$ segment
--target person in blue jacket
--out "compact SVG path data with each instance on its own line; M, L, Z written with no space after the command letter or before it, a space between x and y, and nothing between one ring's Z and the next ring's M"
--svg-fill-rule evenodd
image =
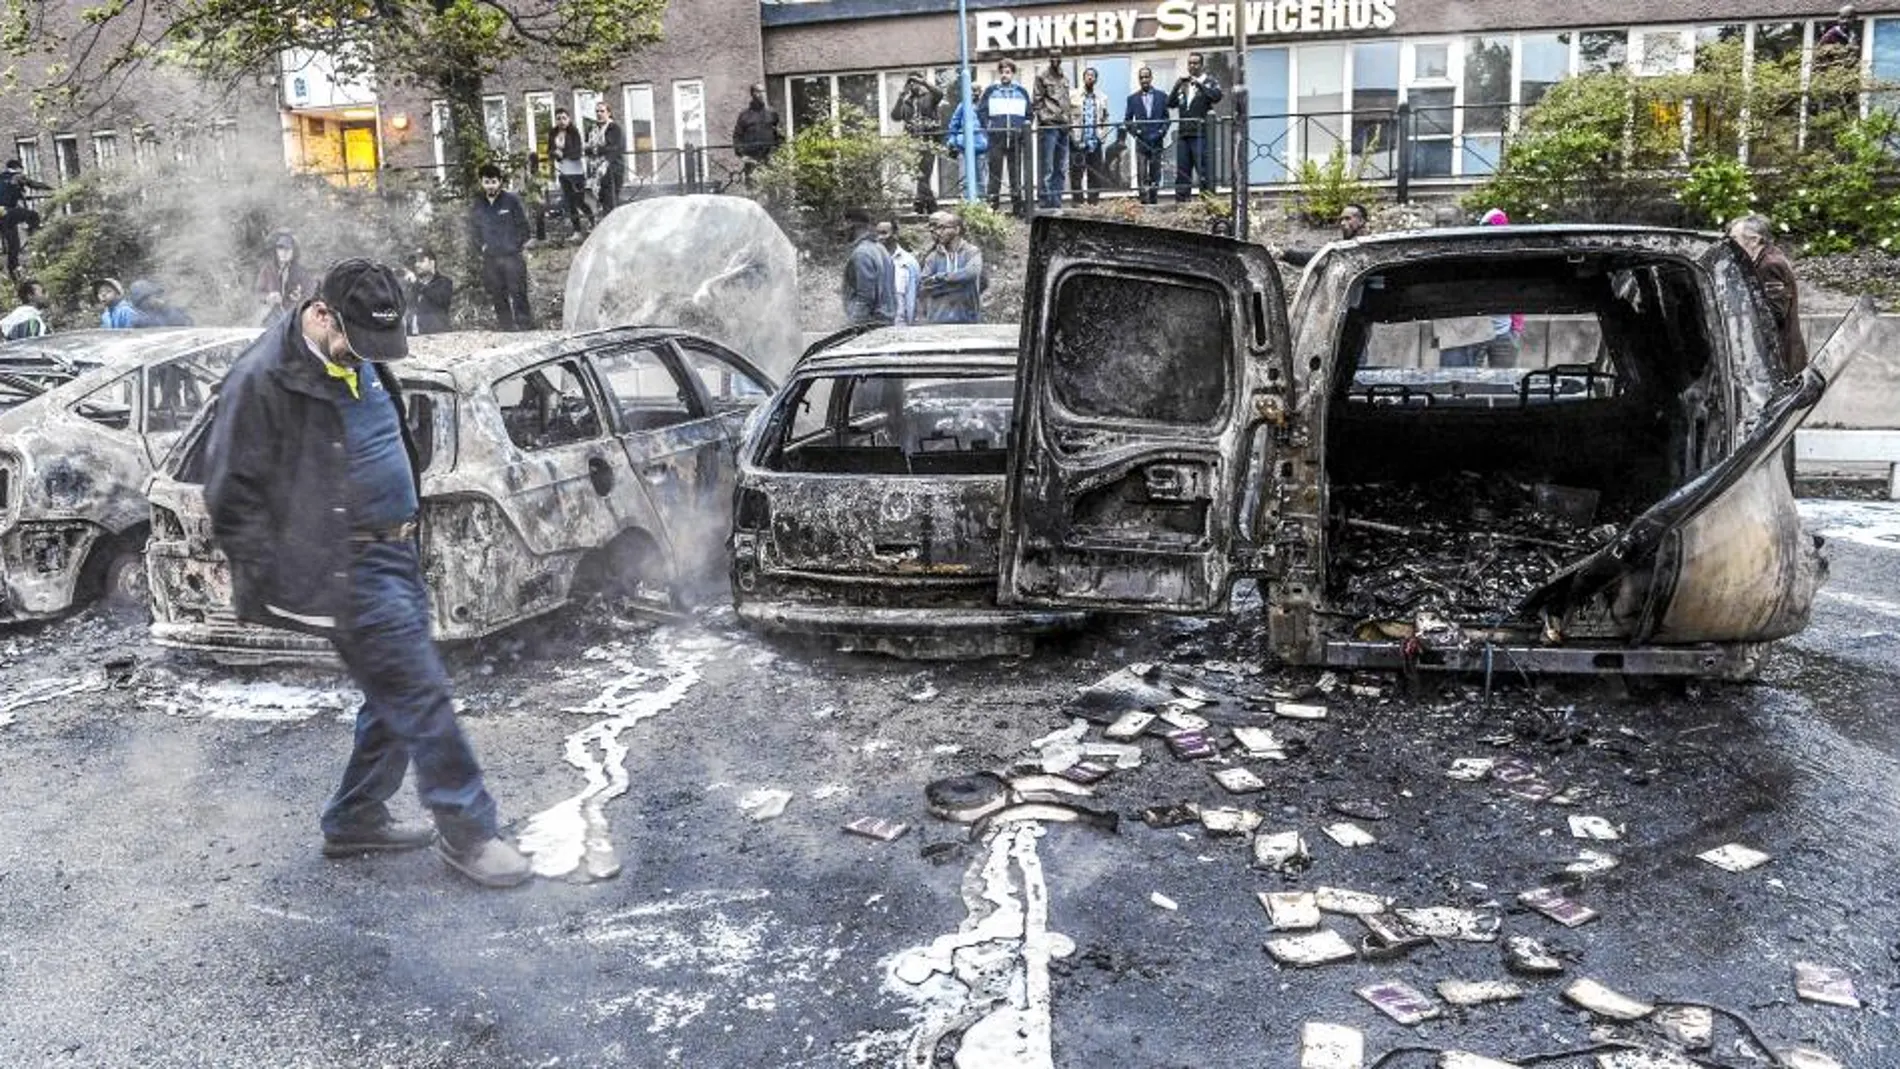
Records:
M978 106L978 115L989 137L988 199L992 209L1000 208L1003 175L1006 167L1008 171L1012 212L1020 217L1025 212L1025 198L1022 184L1031 106L1031 94L1014 80L1016 69L1014 63L1006 59L998 65L998 80L985 90Z
M94 297L101 307L100 325L104 329L132 329L138 325L138 316L136 310L124 297L124 288L116 279L102 278L94 281Z
M976 102L980 100L984 88L973 83L971 89L971 105L957 104L946 128L945 144L957 164L957 172L960 188L964 175L962 156L964 149L964 131L966 126L971 124ZM976 120L973 137L974 141L976 186L973 195L979 197L984 196L987 165L988 137L980 122Z

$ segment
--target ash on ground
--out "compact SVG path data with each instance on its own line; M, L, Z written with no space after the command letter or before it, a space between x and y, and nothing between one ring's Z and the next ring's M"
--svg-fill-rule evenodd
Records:
M1487 623L1509 619L1520 602L1564 565L1610 541L1630 515L1605 516L1596 490L1523 482L1497 475L1462 472L1419 483L1376 482L1333 486L1328 595L1336 610L1367 619L1408 619L1423 611L1463 621Z

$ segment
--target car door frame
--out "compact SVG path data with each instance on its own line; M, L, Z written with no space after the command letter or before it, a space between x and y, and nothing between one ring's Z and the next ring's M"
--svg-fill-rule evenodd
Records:
M1283 421L1293 386L1291 335L1282 283L1268 250L1258 245L1175 230L1044 216L1033 223L1003 519L998 596L1003 605L1194 613L1226 611L1234 578L1272 574L1271 549L1254 545L1244 511L1253 494L1270 493L1278 476L1273 442L1255 433L1265 424ZM1225 344L1218 347L1224 393L1219 409L1209 421L1137 419L1073 412L1059 395L1050 353L1063 326L1056 319L1065 284L1090 275L1215 293L1229 328ZM1206 505L1200 534L1133 521L1095 527L1081 521L1089 496L1124 487L1161 508ZM1153 307L1145 301L1130 313L1145 316Z

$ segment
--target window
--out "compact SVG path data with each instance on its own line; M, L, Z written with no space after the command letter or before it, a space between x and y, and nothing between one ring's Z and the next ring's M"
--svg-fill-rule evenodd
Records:
M430 104L432 132L433 155L438 181L446 181L447 143L452 123L452 115L449 105L446 101L438 100Z
M737 369L713 352L696 346L693 342L682 339L678 345L687 374L698 378L715 412L722 415L748 411L762 401L769 393L763 385Z
M447 391L406 385L405 394L409 430L417 451L417 474L427 473L437 458L452 462L455 447L454 430L455 395Z
M537 367L499 381L493 388L509 438L521 450L538 451L597 438L603 433L597 409L587 389L585 376L578 360L570 359Z
M1494 172L1502 152L1502 134L1508 127L1512 94L1513 38L1508 36L1486 36L1466 38L1463 77L1464 96L1462 152L1460 158L1460 174L1480 175Z
M80 173L80 152L78 138L74 135L54 135L55 159L58 179L61 183L76 179Z
M977 374L923 378L890 373L814 379L794 386L790 394L791 417L760 460L771 470L806 473L877 475L1001 475L1006 469L1006 446L1014 398L1013 375Z
M1754 62L1758 64L1793 59L1798 61L1803 47L1803 29L1800 24L1792 22L1758 24L1754 29Z
M828 125L832 117L832 79L827 76L791 78L788 83L788 91L790 98L789 112L793 130L800 130L816 125Z
M1690 31L1679 29L1645 30L1633 31L1630 50L1632 71L1639 76L1655 76L1678 73L1686 73L1692 69L1694 46Z
M623 434L658 430L700 418L696 398L675 375L656 348L640 347L595 354L594 362L618 408Z
M181 356L146 369L146 385L144 431L154 460L162 459L208 401L214 396L216 387L245 347L240 345L219 347Z
M112 168L116 163L118 152L118 143L116 133L108 131L106 132L95 132L91 136L93 155L96 167L103 170Z
M1579 73L1596 73L1617 71L1623 68L1629 60L1628 32L1624 30L1583 31L1579 43Z
M837 80L837 99L840 108L851 107L861 112L875 123L883 110L880 106L880 93L879 76L873 73L840 75Z
M69 409L77 415L114 430L128 430L132 428L139 394L139 373L133 372L97 389L72 404Z
M838 380L830 378L816 378L804 384L791 402L793 410L788 442L795 444L816 440L822 435L828 438L834 385Z
M21 161L23 173L28 177L38 180L42 178L42 171L39 140L35 138L18 138L15 142L14 156Z
M554 95L550 90L524 93L524 119L527 144L527 151L545 155L546 139L553 125ZM548 160L542 158L541 163L544 168L552 167Z
M632 155L631 170L637 177L650 179L654 175L656 139L654 89L650 84L628 84L623 87L622 123L629 151Z
M1569 74L1572 35L1566 33L1550 34L1527 34L1520 37L1519 52L1520 70L1518 80L1520 109L1526 109L1540 102L1550 89Z
M1355 159L1372 163L1368 172L1379 177L1394 174L1393 164L1396 142L1396 128L1393 119L1399 96L1400 45L1394 41L1353 46L1353 82L1352 153Z
M1231 334L1227 303L1219 290L1179 281L1106 274L1081 269L1064 276L1055 295L1051 321L1065 325L1050 336L1048 362L1055 397L1066 410L1085 417L1177 424L1205 424L1218 417L1226 401L1230 363L1225 354Z
M485 141L489 148L495 152L506 153L510 151L510 136L506 97L499 95L483 96L482 106Z
M1450 43L1446 42L1420 42L1407 45L1412 69L1406 97L1413 110L1414 148L1412 167L1412 177L1449 177L1452 173L1456 89L1449 76Z
M149 170L158 160L159 143L156 129L150 125L134 129L132 139L132 147L133 161L135 168L141 171Z
M1296 60L1298 81L1296 111L1301 117L1300 150L1307 159L1324 162L1341 142L1346 124L1344 82L1346 49L1340 45L1311 45L1297 48ZM1157 69L1154 84L1158 87L1172 86L1171 82L1163 82Z
M584 138L588 137L596 125L595 110L596 105L602 98L599 92L592 90L575 90L574 95L574 103L573 120Z
M1871 74L1876 83L1891 85L1900 81L1900 19L1876 19L1872 21ZM1876 109L1892 112L1900 109L1900 93L1890 90L1873 94L1872 103Z

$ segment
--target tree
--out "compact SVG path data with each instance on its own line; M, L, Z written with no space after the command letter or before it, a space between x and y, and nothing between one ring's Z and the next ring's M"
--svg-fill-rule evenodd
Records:
M29 89L38 108L68 114L107 107L140 70L174 68L231 88L249 78L275 73L281 54L294 48L326 53L334 59L339 78L373 75L385 84L413 85L449 103L452 132L446 148L453 177L461 183L488 154L482 122L483 81L508 61L535 63L583 84L598 77L625 56L659 39L666 0L100 0L72 9L42 0L0 0L0 53L15 62L38 59L40 71Z

